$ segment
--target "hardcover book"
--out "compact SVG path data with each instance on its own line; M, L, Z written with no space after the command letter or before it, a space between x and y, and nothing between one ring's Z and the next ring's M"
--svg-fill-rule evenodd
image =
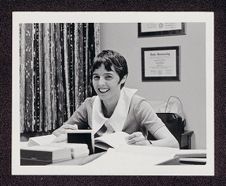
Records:
M88 156L90 152L87 144L73 143L67 143L66 141L62 142L58 142L56 141L61 141L63 140L59 140L59 138L54 135L45 135L47 136L42 136L34 137L30 138L27 144L20 147L20 153L21 165L44 165L52 163L61 162L61 161L70 160L74 158L78 158L86 156Z

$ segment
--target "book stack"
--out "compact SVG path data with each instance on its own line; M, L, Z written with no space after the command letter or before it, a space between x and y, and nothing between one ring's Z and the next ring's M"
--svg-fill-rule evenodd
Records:
M190 150L180 150L177 152L175 154L172 158L166 161L160 163L159 165L184 165L188 164L193 165L205 165L207 161L207 159L206 150L202 149L194 149Z
M178 158L180 163L180 164L184 164L201 165L205 165L207 160L207 158L206 151L204 150L192 150L188 151L184 150L182 150L174 156L176 157L174 158Z
M70 151L72 159L78 158L82 157L87 156L89 155L89 151L88 146L87 144L74 143L70 143L63 142L59 143L52 143L51 146L57 147L66 148L71 150L71 153Z
M69 143L65 142L67 141L61 142L56 142L56 136L52 135L45 135L47 136L34 137L30 138L26 146L21 147L20 150L21 161L21 165L46 165L48 164L60 162L73 159L73 158L77 158L84 157L89 155L89 150L87 144Z
M48 145L45 145L41 146L35 146L25 147L21 148L20 152L21 158L21 165L45 165L57 162L68 160L72 159L71 154L71 150L68 148L56 147Z

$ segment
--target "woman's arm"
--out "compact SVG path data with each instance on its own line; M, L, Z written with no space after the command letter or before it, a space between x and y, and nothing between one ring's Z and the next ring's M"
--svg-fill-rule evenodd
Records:
M135 132L131 134L128 138L128 144L135 145L150 145L157 146L168 147L179 148L179 144L175 137L172 135L166 127L161 127L155 134L155 136L157 140L152 140L154 141L149 140L145 137L144 136L141 132Z
M175 137L173 136L167 128L166 126L160 128L154 133L153 137L154 136L157 140L150 141L151 144L155 146L164 146L176 148L179 148L179 144Z
M151 106L147 101L143 100L137 106L134 111L135 117L138 123L148 131L154 136L156 140L151 141L147 140L147 135L146 137L140 132L136 132L130 135L128 139L128 143L130 144L145 145L150 145L159 146L170 147L179 148L179 144L175 137L173 136L162 121L157 115L154 111Z
M88 100L85 100L81 105L73 114L67 121L63 123L63 125L54 131L53 132L54 135L59 136L62 134L66 134L68 130L75 130L88 128L88 116L87 112L86 103L84 103Z

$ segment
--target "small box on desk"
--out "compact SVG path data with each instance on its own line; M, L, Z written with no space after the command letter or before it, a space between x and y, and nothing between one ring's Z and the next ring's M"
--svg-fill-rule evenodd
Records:
M92 132L92 130L75 130L77 131L68 132L67 135L67 142L70 143L83 143L87 144L91 155L92 154L94 153L94 136Z

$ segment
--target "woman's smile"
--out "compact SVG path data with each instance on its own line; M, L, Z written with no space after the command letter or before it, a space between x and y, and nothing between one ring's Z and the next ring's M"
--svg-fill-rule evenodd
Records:
M106 88L98 88L98 91L103 94L108 92L110 89Z

